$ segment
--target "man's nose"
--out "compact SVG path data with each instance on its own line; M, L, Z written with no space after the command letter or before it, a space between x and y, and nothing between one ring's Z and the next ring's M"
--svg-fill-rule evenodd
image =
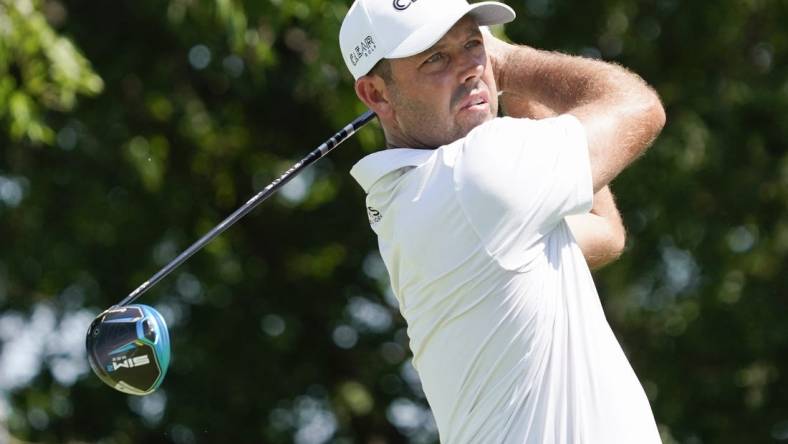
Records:
M479 79L485 70L484 60L478 56L471 54L465 54L460 65L461 66L460 79L461 83L465 83Z

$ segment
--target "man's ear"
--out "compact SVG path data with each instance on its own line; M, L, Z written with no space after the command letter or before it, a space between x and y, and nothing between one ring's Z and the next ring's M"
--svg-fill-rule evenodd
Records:
M394 113L389 97L389 92L384 80L378 75L371 74L360 77L355 84L355 90L360 100L366 104L368 108L377 114L380 119L388 119L392 117Z

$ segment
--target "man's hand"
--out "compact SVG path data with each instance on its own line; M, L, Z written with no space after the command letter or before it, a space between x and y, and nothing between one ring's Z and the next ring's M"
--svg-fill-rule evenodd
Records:
M505 71L504 68L507 64L507 57L515 51L517 46L507 43L499 39L492 34L487 27L480 27L485 41L485 48L489 57L498 91L502 94L500 104L505 115L534 119L540 119L559 115L556 111L552 109L545 104L537 101L520 93L506 89L503 75Z
M506 63L506 58L513 46L493 36L488 27L484 26L479 28L483 36L484 40L485 49L490 61L493 71L494 76L499 92L502 91L501 84L501 80L499 76L502 71L501 69Z

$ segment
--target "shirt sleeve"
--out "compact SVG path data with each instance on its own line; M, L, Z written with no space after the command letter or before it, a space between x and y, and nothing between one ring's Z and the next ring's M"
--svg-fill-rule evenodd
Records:
M506 117L493 120L472 130L466 138L457 159L454 175L455 187L459 203L487 251L507 269L519 269L525 266L537 255L541 239L553 230L568 215L589 212L593 202L593 189L585 130L580 122L570 114L540 120L520 119Z

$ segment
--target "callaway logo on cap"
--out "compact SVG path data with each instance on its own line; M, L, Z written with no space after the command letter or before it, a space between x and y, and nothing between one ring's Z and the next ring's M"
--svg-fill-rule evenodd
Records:
M508 6L498 2L483 2L470 4L465 0L355 0L345 17L340 30L339 39L344 61L355 79L367 74L382 58L403 58L417 54L429 48L439 41L457 21L469 14L474 17L480 26L484 26L507 23L515 19L515 12Z
M393 4L394 8L399 10L403 10L410 6L415 0L394 0Z

